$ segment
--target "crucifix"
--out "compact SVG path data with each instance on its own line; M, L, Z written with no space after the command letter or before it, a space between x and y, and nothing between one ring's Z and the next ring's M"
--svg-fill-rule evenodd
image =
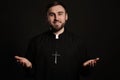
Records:
M55 61L54 61L56 65L57 63L57 57L61 55L57 53L57 51L54 52L56 53L51 55L55 57Z

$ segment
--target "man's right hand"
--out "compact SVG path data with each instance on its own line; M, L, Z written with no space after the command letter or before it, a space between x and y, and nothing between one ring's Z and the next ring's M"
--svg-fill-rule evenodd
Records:
M15 58L17 61L18 62L21 64L23 65L21 66L24 66L28 68L32 68L32 63L27 59L23 57L17 56L15 56Z

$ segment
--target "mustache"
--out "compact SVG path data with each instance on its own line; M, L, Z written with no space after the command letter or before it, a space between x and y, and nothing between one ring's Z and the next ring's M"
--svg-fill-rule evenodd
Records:
M62 22L58 20L54 20L54 23L58 22L60 23Z

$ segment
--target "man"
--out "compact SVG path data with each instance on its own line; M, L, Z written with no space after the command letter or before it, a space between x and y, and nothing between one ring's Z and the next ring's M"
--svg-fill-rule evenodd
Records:
M84 44L81 38L78 36L72 33L67 30L65 24L68 19L68 14L64 5L61 3L57 1L55 1L48 5L47 10L47 18L48 22L50 25L50 30L47 31L32 39L32 40L29 46L28 51L25 57L15 56L15 58L17 61L18 62L28 69L32 75L34 79L35 80L79 80L79 76L83 74L86 74L87 70L89 71L90 68L94 66L99 59L100 58L90 59L88 58L86 54L86 49Z

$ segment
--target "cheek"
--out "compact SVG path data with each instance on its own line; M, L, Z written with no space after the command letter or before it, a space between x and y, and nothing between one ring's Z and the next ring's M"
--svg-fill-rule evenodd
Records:
M54 18L52 17L47 19L51 22L55 21L54 20Z
M52 19L50 18L48 18L48 22L51 23L52 21Z
M65 16L61 18L61 19L64 23L67 19Z
M64 17L62 20L63 24L66 20Z

